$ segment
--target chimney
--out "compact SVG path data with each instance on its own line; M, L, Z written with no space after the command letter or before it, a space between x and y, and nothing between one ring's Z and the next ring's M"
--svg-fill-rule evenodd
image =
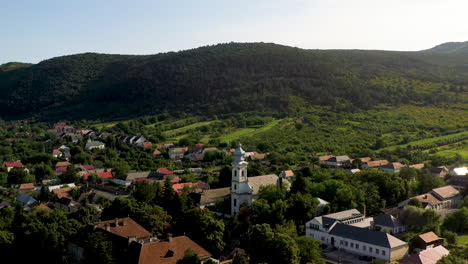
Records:
M171 242L173 237L172 233L168 233L168 241Z
M110 223L106 223L105 225L105 229L106 231L110 231Z
M363 215L365 219L366 216L366 205L363 205Z
M115 218L114 222L116 227L120 226L119 225L118 222L119 224L119 219L117 218Z
M121 221L122 226L126 226L127 225L126 220L127 222L126 218L123 218Z

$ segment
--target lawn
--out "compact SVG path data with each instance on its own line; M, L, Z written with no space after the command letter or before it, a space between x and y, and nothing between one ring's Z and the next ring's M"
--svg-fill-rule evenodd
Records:
M456 133L442 136L424 139L410 142L406 144L398 145L391 146L380 149L383 150L394 150L398 148L398 147L402 148L406 148L409 145L415 146L428 144L430 143L434 143L438 141L443 140L455 138L459 137L464 139L468 137L468 131L463 131L465 132Z
M216 120L212 120L214 121L210 121L198 122L185 126L175 129L169 130L164 132L165 137L169 137L183 133L184 133L189 130L197 128L203 126L208 125L214 122L216 122Z
M464 234L466 235L458 235L457 240L457 244L462 245L468 246L468 234Z
M278 120L274 120L263 126L255 128L251 127L252 128L243 128L231 133L225 135L219 138L221 142L226 142L228 143L238 139L243 136L253 136L260 133L267 131L277 125L283 120L281 119L276 119Z

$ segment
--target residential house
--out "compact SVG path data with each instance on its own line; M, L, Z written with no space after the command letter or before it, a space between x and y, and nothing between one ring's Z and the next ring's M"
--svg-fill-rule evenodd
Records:
M86 151L87 150L98 149L103 149L105 148L105 144L103 142L99 141L88 141L85 146Z
M55 168L60 167L66 167L71 165L73 164L68 161L60 161L62 162L57 162L55 166L57 167Z
M65 198L69 198L71 199L70 191L77 187L62 187L64 188L59 188L51 190L49 189L50 192L57 196L58 199Z
M139 147L144 148L148 148L152 147L152 143L150 142L143 142L141 143L140 143L135 144Z
M280 171L279 177L287 180L293 180L293 179L295 175L293 171L291 170L286 170L281 172Z
M155 175L154 175L156 179L161 180L165 178L165 177L169 175L173 175L175 173L166 168L158 168L156 171Z
M162 153L157 149L156 149L152 152L152 156L155 157L160 157Z
M23 193L19 195L16 200L17 202L24 206L29 206L37 202L38 201L31 196Z
M203 263L210 259L211 255L209 252L189 238L185 236L172 237L170 236L166 242L162 240L145 242L146 241L135 241L130 244L129 251L132 258L127 262L131 264L176 264L178 260L183 258L187 250L191 250L194 251Z
M199 143L198 143L193 146L192 147L192 152L195 153L202 153L203 149L203 148L205 144Z
M335 156L325 161L325 164L331 167L336 168L347 168L351 166L351 162L349 157L345 155L341 156Z
M333 157L336 157L333 155L323 155L325 156L321 156L317 157L319 158L319 163L322 164L326 164L326 161Z
M188 150L188 147L180 147L176 148L173 148L169 149L168 154L169 154L169 158L173 160L178 160L183 158L185 154Z
M23 169L27 170L20 160L17 160L13 161L4 161L2 165L3 169L4 167L9 173L12 169L17 168L25 168Z
M449 171L445 166L441 166L439 167L431 167L428 169L432 176L435 177L440 177L442 178L446 176L449 172Z
M323 232L328 232L333 225L337 222L345 224L352 224L364 221L365 217L362 213L355 209L351 209L349 210L343 211L316 217L306 223L306 235L310 236L315 230Z
M444 239L439 237L433 232L432 231L417 236L415 239L414 244L415 248L422 250L433 248L438 246L443 245Z
M385 261L395 261L403 258L408 253L408 244L391 235L384 232L376 231L341 223L338 221L334 221L324 230L319 230L319 228L307 228L306 235L326 245L338 248L343 251L362 256L362 255L376 258Z
M405 256L400 262L400 263L405 264L434 264L438 263L439 260L445 256L449 255L449 251L441 245L440 245L433 248L431 248Z
M173 184L172 187L174 190L179 196L183 194L185 188L186 188L191 192L197 192L201 193L206 190L209 190L209 185L208 183L200 182L195 183L189 182L185 182L187 183L181 183Z
M87 180L89 176L93 174L97 174L101 180L107 181L112 179L113 177L113 173L111 172L98 172L94 173L87 173L83 175L84 180Z
M373 218L372 227L374 230L388 232L393 235L402 233L406 231L406 226L401 223L398 219L391 215L387 214L381 214Z
M61 197L63 198L59 198L58 201L52 204L54 208L56 208L64 210L70 212L74 212L78 210L82 207L81 204L71 199L66 197Z
M454 168L450 171L450 175L453 176L466 176L468 173L468 168L466 167L456 167L458 168Z
M320 198L315 198L317 199L319 203L317 207L316 214L314 215L320 216L318 215L322 215L324 211L326 206L330 204L330 203Z
M434 189L427 193L416 196L399 203L398 207L402 208L408 204L410 200L414 198L420 201L423 205L425 209L432 209L438 211L445 209L457 208L462 199L461 193L457 189L450 185Z
M144 172L129 172L125 174L121 175L115 177L112 181L116 184L124 186L128 186L138 179L142 178L145 179L149 177L151 173L151 171L146 171Z
M23 183L25 184L20 184L19 189L20 193L21 192L27 191L34 190L35 186L33 183Z
M385 172L394 172L392 173L400 172L401 168L403 168L407 166L399 162L392 162L394 163L385 164L387 165L380 166L380 170L384 171Z
M409 168L412 168L420 170L423 169L425 165L423 164L425 163L417 163L419 164L415 164L409 165Z
M148 141L144 136L137 136L136 138L132 140L131 144L141 147L144 145L142 144Z
M376 161L371 161L363 162L361 166L362 166L363 169L372 168L378 168L385 165L389 164L389 161L387 160L374 160Z

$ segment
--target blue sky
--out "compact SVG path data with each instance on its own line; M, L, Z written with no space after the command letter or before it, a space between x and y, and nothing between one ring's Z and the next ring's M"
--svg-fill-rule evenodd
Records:
M194 48L201 46L229 42L270 42L310 49L374 49L397 50L422 50L444 42L468 40L468 28L466 20L468 1L464 0L304 0L192 0L169 0L165 1L153 0L1 0L0 5L0 63L11 61L36 62L53 57L86 52L125 54L150 54Z

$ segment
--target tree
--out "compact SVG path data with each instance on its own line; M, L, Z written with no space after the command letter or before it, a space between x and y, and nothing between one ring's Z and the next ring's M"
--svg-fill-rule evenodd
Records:
M409 231L420 232L424 232L433 231L438 234L440 230L441 221L441 217L435 211L430 209L426 210L425 209L412 206L406 206L403 210L400 216L401 220L403 224L408 225Z
M450 244L455 244L457 241L457 233L445 230L445 231L442 232L442 237L446 239L446 241Z
M317 209L318 203L319 203L317 199L312 197L313 196L309 194L305 194L297 193L292 195L287 201L287 205L285 217L296 222L297 225L301 225L305 224L305 222L310 220L314 216Z
M52 196L47 185L42 185L40 191L39 196L39 200L45 202L46 202L50 200Z
M0 185L5 186L7 184L8 180L8 173L4 172L0 172Z
M37 165L34 171L34 174L37 182L42 182L42 180L51 176L52 174L53 176L52 170L50 166L42 162L41 163Z
M224 166L220 171L218 181L218 186L221 187L228 187L231 185L232 171L231 167L227 166Z
M25 169L21 168L14 168L8 173L7 182L10 184L18 184L35 182L35 180L34 176L30 175Z
M468 207L464 207L447 216L446 217L444 221L443 226L446 230L451 230L449 231L464 233L468 232Z
M148 202L153 201L158 193L158 189L159 183L153 184L154 183L149 183L142 181L144 182L137 182L136 186L135 191L133 195L136 199L142 202Z
M325 264L325 262L321 257L321 251L320 242L314 240L310 238L305 236L301 236L296 239L297 244L299 248L300 263L303 264L311 263L318 264Z
M76 170L74 166L68 166L66 171L57 177L60 179L61 183L74 183L76 180L77 182L77 174Z
M105 235L98 233L91 233L84 243L84 250L83 254L85 263L96 264L112 264L116 262L115 258L114 258L112 250L112 242L107 239Z
M191 249L187 249L184 254L184 257L176 262L178 264L201 264L201 261L196 252Z
M299 249L296 242L289 235L273 231L268 224L258 224L250 227L248 233L248 246L251 263L262 263L277 264L284 263L299 264L300 257L299 256Z
M246 257L242 255L238 254L236 254L233 259L233 260L232 264L248 264L248 261Z
M408 203L409 206L414 206L420 208L422 208L423 207L421 202L416 198L414 198L414 197L410 199Z
M207 249L215 254L219 254L225 245L223 238L225 226L223 220L218 220L214 217L212 213L206 209L195 208L186 212L180 228L184 230L186 234Z

